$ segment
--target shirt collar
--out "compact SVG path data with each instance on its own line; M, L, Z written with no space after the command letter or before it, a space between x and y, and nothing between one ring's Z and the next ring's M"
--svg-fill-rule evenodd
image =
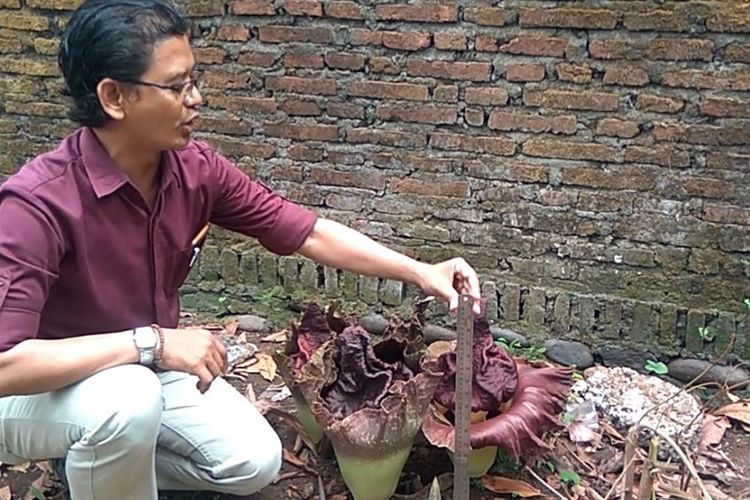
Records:
M80 149L84 167L91 182L95 195L100 199L113 193L129 182L128 176L123 172L109 155L91 128L84 127L81 134L80 143ZM165 191L177 176L172 165L171 155L162 153L162 170L160 191Z

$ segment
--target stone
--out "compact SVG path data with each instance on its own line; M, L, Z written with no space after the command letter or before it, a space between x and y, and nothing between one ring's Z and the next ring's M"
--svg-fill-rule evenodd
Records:
M678 380L686 383L691 381L705 370L709 370L698 381L698 383L714 382L720 385L736 386L747 385L750 381L750 373L744 368L733 366L717 365L705 360L688 358L686 359L676 359L668 363L669 375Z
M371 314L361 318L358 323L368 332L372 334L378 335L382 335L385 331L389 324L389 322L386 318L381 315L377 314Z
M529 347L530 343L528 339L524 336L511 330L505 329L495 325L493 325L489 328L494 340L504 339L509 343L516 341L520 347L524 348Z
M566 365L573 365L580 369L588 368L594 364L594 358L589 348L584 344L579 342L554 339L549 339L544 344L546 357L555 362Z
M269 327L267 323L266 319L255 315L248 314L246 315L241 315L237 317L238 327L239 331L240 330L255 332L264 332L268 331Z
M626 367L617 367L611 368L598 366L585 371L585 379L575 382L571 390L571 399L576 402L593 401L604 420L609 422L625 436L633 425L640 422L640 430L637 436L639 446L647 446L650 438L656 429L692 449L700 438L703 416L700 404L695 397L666 380L655 376L644 375ZM667 447L660 447L660 454L669 452Z
M225 348L227 353L227 363L230 368L240 363L253 356L257 353L258 349L256 345L251 343L243 344L238 343L236 338L232 336L223 335L218 338Z
M647 373L644 368L646 361L653 358L648 352L624 349L616 346L603 346L596 353L601 356L602 362L606 367L617 367L617 366L630 368L641 373Z
M435 325L426 325L424 329L425 341L429 343L437 341L452 341L457 339L457 333L453 330L443 327Z

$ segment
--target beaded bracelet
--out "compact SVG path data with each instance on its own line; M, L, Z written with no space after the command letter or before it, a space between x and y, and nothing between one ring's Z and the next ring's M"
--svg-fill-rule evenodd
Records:
M154 359L154 363L156 366L160 362L163 355L164 349L164 335L161 327L157 324L150 324L151 328L158 334L159 340L159 344Z

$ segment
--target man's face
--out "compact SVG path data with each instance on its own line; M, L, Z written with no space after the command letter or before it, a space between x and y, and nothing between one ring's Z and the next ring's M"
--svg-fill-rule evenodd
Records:
M126 126L128 133L138 138L140 143L162 150L180 149L188 144L202 99L199 90L193 84L195 62L187 37L173 37L157 42L154 46L150 68L138 80L136 98L129 101L126 117ZM147 84L153 84L169 88L162 88Z

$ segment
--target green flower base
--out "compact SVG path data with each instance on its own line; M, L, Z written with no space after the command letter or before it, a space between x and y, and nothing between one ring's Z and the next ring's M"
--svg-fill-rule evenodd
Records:
M498 451L498 447L492 446L488 446L482 448L470 450L469 459L469 474L471 478L476 478L485 476L494 463ZM454 460L454 453L449 451L448 453L452 461Z
M295 398L297 417L301 423L305 431L312 441L316 445L321 441L324 435L324 432L312 413L307 403L301 398Z
M392 497L396 490L401 473L410 453L412 442L403 449L384 457L374 458L349 457L340 454L334 444L334 450L336 454L338 465L344 481L352 494L355 500L386 500ZM378 454L376 449L373 454Z

